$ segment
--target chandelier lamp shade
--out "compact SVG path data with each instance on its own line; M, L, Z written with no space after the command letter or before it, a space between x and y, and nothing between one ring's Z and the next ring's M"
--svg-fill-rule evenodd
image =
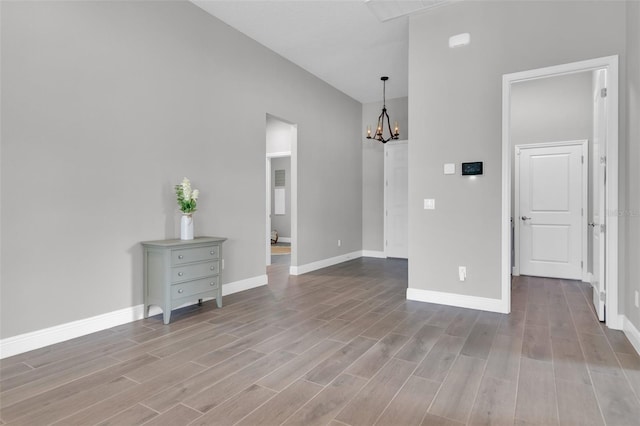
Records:
M383 83L383 106L382 111L378 118L375 134L372 134L371 125L367 126L367 130L366 139L373 139L385 143L391 140L397 140L399 137L399 129L397 121L395 122L393 130L392 129L389 116L386 107L386 81L390 78L384 75L381 79Z

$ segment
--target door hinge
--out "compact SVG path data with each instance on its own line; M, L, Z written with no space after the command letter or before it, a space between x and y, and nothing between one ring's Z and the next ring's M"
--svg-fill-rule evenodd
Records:
M581 164L584 164L584 155L582 155L581 158Z
M601 156L600 159L600 164L606 164L606 156Z
M600 301L603 301L603 303L606 299L606 295L605 291L601 291L599 295Z
M388 180L385 181L385 186L388 186Z
M584 263L585 262L581 261L581 269L585 268L584 267Z
M606 225L604 224L602 224L601 223L600 228L601 233L605 233L606 229Z
M603 98L607 96L607 88L602 88L600 92L601 97Z
M388 240L385 240L385 246L388 246Z
M388 216L388 210L385 210L385 216Z

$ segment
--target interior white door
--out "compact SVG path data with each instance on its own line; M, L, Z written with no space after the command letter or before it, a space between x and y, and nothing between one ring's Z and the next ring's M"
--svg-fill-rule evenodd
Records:
M266 178L265 182L266 188L266 210L265 208L266 216L266 233L265 237L266 251L266 266L271 265L271 232L272 228L271 223L271 158L266 156Z
M584 176L584 144L562 146L531 146L523 145L516 147L516 197L518 217L516 218L519 228L519 258L520 274L527 275L582 280L583 231L582 227L586 189Z
M596 89L594 95L594 132L591 174L592 190L592 198L591 202L592 218L589 224L591 231L591 263L592 273L591 282L593 289L593 304L600 321L605 321L605 293L606 289L605 270L605 239L603 233L603 226L605 222L605 191L606 185L605 180L606 164L602 153L606 152L605 146L606 142L606 114L605 105L606 99L601 93L601 89L605 87L606 77L606 70L597 70L596 75Z
M402 258L408 258L408 145L406 141L385 144L384 174L385 178L385 219L386 241L385 252L387 257Z

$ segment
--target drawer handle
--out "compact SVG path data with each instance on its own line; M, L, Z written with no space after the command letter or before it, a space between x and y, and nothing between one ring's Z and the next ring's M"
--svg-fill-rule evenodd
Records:
M215 286L215 283L214 282L210 282L210 286Z
M184 256L183 255L179 255L178 258L179 259L183 259Z
M183 293L184 290L182 289L178 289L178 293Z
M210 250L210 254L213 255L216 253L212 250L211 252Z
M212 266L210 268L211 271L215 270L215 268L216 267Z
M183 276L183 272L178 272L178 276Z

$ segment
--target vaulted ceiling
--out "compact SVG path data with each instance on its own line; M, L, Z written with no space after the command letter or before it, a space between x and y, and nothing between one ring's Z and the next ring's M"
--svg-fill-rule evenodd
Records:
M391 77L387 83L387 98L405 97L408 93L408 14L417 12L449 2L449 0L420 0L416 1L390 0L289 0L190 0L195 4L219 19L325 81L360 102L367 103L381 100L382 94L381 76L385 75Z

